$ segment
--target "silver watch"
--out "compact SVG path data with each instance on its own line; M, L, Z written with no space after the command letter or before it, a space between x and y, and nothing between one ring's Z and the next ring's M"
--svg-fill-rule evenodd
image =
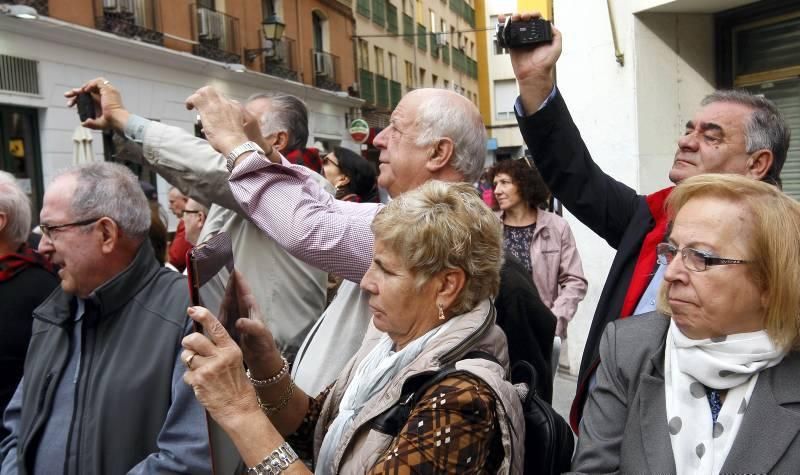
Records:
M235 160L241 155L246 152L251 151L255 151L259 152L263 154L265 153L255 142L249 141L238 146L231 151L227 156L226 164L229 172L233 172L232 171L235 165Z
M286 469L294 462L298 460L298 456L287 442L284 442L268 456L257 465L247 470L247 475L274 475L282 473Z

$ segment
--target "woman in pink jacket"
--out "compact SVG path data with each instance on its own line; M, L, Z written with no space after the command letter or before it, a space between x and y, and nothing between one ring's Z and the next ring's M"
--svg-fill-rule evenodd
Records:
M573 318L579 302L585 297L587 282L583 274L582 265L573 235L566 221L559 216L540 208L548 202L549 191L539 173L527 158L522 159L501 161L490 170L490 178L494 187L494 194L500 209L500 216L504 225L504 245L506 253L520 260L530 273L543 301L557 318L556 336L566 338L567 323Z

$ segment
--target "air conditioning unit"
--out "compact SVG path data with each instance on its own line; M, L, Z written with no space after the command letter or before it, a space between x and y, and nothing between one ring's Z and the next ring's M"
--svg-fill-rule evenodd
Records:
M198 9L198 34L199 38L212 39L222 38L224 29L222 16L217 13L207 9Z
M103 0L103 10L111 12L133 12L134 8L134 0Z
M314 54L314 68L317 75L330 76L332 72L332 68L331 59L329 55L323 52L316 51Z
M435 46L438 47L446 47L448 43L447 42L447 34L445 33L438 33L436 34L435 35Z

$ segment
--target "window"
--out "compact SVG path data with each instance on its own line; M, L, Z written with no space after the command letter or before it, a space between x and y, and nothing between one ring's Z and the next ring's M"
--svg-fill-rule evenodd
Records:
M440 18L440 25L439 32L444 33L445 33L448 31L447 29L445 20L442 18Z
M312 15L313 47L315 51L329 51L328 46L328 20L320 10L313 10Z
M514 79L508 80L495 80L494 85L496 120L512 120L515 118L514 111L514 104L518 95L517 85Z
M425 24L424 19L424 9L422 0L416 0L416 20L418 24L423 25Z
M432 76L432 87L437 88L438 86L438 76L434 74Z
M384 62L384 49L377 47L374 48L375 60L375 67L374 72L379 75L383 76L385 75Z
M389 78L394 81L398 80L397 60L397 56L389 52L389 74L390 74Z
M419 68L419 87L425 87L426 74L426 70L423 68Z
M197 7L200 8L204 8L212 10L215 10L215 0L197 0Z
M367 41L359 38L358 42L359 48L359 65L361 69L369 70L369 45Z
M412 63L408 61L405 61L405 82L406 86L410 88L413 87L414 79L413 81L414 75L414 68Z
M429 10L429 15L430 21L429 25L430 31L428 32L432 33L436 33L436 27L437 25L436 20L436 16L433 10Z
M448 80L445 80L444 79L443 84L444 89L448 89L450 88L450 84Z
M262 11L263 19L265 20L272 16L276 16L282 19L282 9L281 0L262 0Z

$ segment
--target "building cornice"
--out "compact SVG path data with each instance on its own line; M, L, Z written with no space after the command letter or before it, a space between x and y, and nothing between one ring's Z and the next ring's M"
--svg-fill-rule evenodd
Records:
M328 91L293 81L250 70L242 72L232 71L226 68L226 64L191 54L141 42L98 30L77 25L49 17L42 16L34 20L24 20L0 15L0 31L8 31L19 35L79 48L83 51L101 53L127 59L218 79L235 84L240 84L263 90L276 90L301 97L305 100L313 100L348 107L359 107L364 103L362 99L351 97L339 92Z

